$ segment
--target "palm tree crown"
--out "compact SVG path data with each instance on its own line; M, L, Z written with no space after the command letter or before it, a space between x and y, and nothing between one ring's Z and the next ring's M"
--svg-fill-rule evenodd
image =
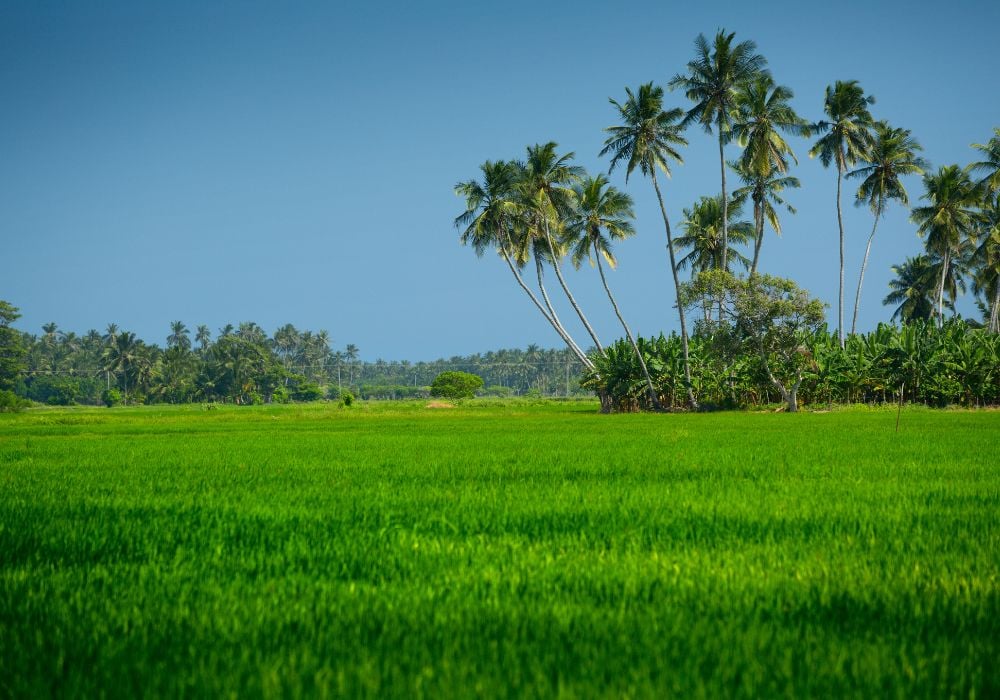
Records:
M736 97L736 116L727 140L736 140L745 149L738 161L743 169L763 174L773 171L784 174L788 169L788 157L798 163L791 148L782 136L781 131L797 135L809 135L809 130L806 121L798 115L790 105L790 101L794 94L788 87L776 85L769 74L762 73L743 85Z
M984 156L984 160L976 162L971 165L972 171L985 174L980 183L993 192L1000 190L1000 128L994 128L994 136L985 144L971 144L976 149Z
M904 263L891 267L897 277L889 282L890 292L883 300L883 305L898 305L891 318L905 322L921 319L927 320L932 317L934 310L934 295L936 283L933 263L927 254L905 259Z
M650 82L640 86L635 94L630 88L625 88L627 97L623 105L610 97L608 101L617 108L622 124L605 128L609 134L599 155L612 154L609 173L623 160L626 164L626 182L637 166L643 176L652 176L657 168L669 176L671 172L669 161L684 162L676 147L687 145L687 141L681 134L682 127L678 124L685 112L678 108L667 111L663 109L664 90Z
M679 249L690 249L689 253L681 258L677 264L679 270L691 266L692 275L708 270L720 268L723 255L722 220L722 208L721 197L703 197L689 209L682 210L684 218L679 225L685 234L674 239ZM735 259L745 268L749 268L750 260L732 245L735 243L747 245L754 235L754 226L748 221L738 221L730 224L728 242L730 248L727 254ZM734 219L738 219L742 214L742 204L737 201L730 201L729 211Z
M868 106L875 103L874 96L865 96L863 90L857 81L837 81L834 86L828 86L825 93L824 110L829 120L822 121L811 128L824 134L810 150L809 157L818 157L825 168L834 163L840 173L846 172L848 167L852 166L867 156L871 142L869 130L875 123Z

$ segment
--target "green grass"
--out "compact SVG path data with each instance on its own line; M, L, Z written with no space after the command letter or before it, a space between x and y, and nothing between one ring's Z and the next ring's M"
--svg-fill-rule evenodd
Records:
M492 402L429 411L420 403L385 406L48 410L0 416L0 697L97 696L648 697L997 697L1000 693L1000 412L904 410L898 435L893 411L846 411L818 414L597 415L595 404Z

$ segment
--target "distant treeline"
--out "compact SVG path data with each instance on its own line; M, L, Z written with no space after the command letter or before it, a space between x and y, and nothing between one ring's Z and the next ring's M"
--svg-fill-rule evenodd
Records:
M520 395L560 396L591 393L580 387L581 365L569 350L545 350L535 346L420 362L377 360L373 362L360 361L358 347L350 343L342 350L333 350L328 332L300 331L289 323L270 336L253 321L223 328L214 336L204 325L191 332L183 322L173 322L164 347L144 342L131 332L109 325L103 333L93 329L82 335L59 329L54 322L43 326L41 334L19 333L23 359L12 388L20 397L52 405L85 404L223 402L243 404L317 400L340 397L342 390L364 399L398 399L428 396L428 387L440 372L451 370L467 371L484 378L486 395Z

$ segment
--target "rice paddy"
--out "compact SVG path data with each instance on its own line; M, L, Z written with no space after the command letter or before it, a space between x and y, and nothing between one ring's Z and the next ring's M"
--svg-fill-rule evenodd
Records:
M598 415L595 403L511 402L428 410L423 402L385 405L41 410L0 417L0 696L531 697L997 697L1000 693L1000 412L903 410L898 434L894 409L795 414Z

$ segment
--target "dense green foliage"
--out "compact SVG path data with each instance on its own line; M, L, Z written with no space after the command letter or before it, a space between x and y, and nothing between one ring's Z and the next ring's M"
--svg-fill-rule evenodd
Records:
M807 414L596 415L595 404L478 404L432 412L417 404L219 408L45 409L0 419L0 677L4 696L337 696L366 697L995 697L1000 691L1000 520L1000 477L993 463L1000 413L904 410L898 435L893 410Z
M955 320L940 329L930 322L916 322L900 327L882 324L872 333L847 336L845 349L840 349L838 338L824 327L799 337L803 373L797 399L804 404L883 403L902 400L930 405L1000 406L1000 336ZM759 407L783 401L783 397L766 373L757 353L726 332L697 333L691 338L692 383L700 402L708 407L729 408ZM630 345L622 339L606 349L606 354L596 358L597 369L584 380L584 386L607 393L614 400L613 410L630 411L649 408L644 377ZM680 407L685 403L683 361L678 336L638 339L663 407Z
M472 398L483 386L483 381L481 377L470 373L451 371L441 373L435 378L430 387L430 396L455 399Z

